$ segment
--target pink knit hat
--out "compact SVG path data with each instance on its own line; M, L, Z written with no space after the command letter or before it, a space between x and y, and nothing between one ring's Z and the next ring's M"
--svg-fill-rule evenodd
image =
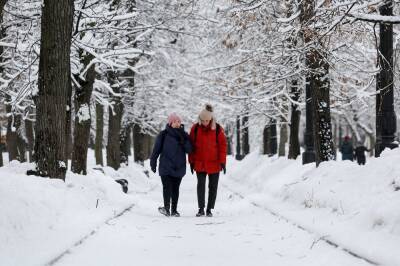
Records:
M175 113L171 113L168 117L168 123L170 126L173 122L177 121L181 122L182 121L180 117L174 112Z

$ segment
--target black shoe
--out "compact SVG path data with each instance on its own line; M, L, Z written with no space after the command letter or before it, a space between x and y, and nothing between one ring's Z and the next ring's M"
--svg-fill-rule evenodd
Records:
M170 216L170 211L164 207L159 207L158 210L160 213L166 216Z
M202 208L201 207L196 215L196 217L200 217L205 215L204 209Z
M175 210L174 212L174 209L171 213L171 216L178 217L180 217L180 213Z
M206 214L207 217L213 217L213 215L210 209L207 209Z

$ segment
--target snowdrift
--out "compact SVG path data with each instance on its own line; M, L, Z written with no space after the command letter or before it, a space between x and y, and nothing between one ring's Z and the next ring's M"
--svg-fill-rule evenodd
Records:
M246 195L252 201L280 214L284 217L324 238L332 240L339 244L343 248L347 248L375 261L389 265L400 265L400 256L397 251L400 243L400 214L399 210L400 202L400 149L392 150L385 150L380 158L367 158L367 163L364 167L350 161L334 161L322 163L317 169L314 164L306 165L301 165L301 158L295 161L291 161L284 158L262 156L256 153L252 153L241 162L231 160L228 167L230 171L229 179L236 188L243 187L241 193Z
M31 164L13 161L0 169L0 265L42 265L49 262L95 228L133 204L137 201L136 195L151 188L151 183L145 175L141 166L134 165L115 171L111 168L98 166L93 169L88 168L88 176L76 175L68 171L65 183L63 181L25 175L26 170L34 168ZM122 193L121 187L114 179L124 178L128 180L130 192L126 194Z

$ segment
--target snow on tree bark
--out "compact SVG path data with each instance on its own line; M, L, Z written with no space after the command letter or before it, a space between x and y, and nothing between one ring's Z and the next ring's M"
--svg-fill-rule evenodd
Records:
M72 155L71 170L75 173L87 175L87 155L89 142L91 121L90 106L90 102L93 89L93 86L96 76L95 64L92 64L86 73L85 80L82 80L77 74L75 79L79 81L79 87L76 85L75 94L75 114L73 150ZM81 60L85 70L94 58L94 56L90 54L82 55Z
M64 162L66 158L66 126L67 98L71 88L70 54L71 48L71 39L74 9L74 0L59 1L45 0L42 7L41 37L38 88L38 93L36 97L37 116L35 130L35 156L38 174L54 178L65 179L66 167Z

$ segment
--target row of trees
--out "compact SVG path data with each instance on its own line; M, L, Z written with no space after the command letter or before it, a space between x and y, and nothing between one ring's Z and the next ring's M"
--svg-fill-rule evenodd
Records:
M96 163L103 164L103 147L106 147L106 165L118 169L121 163L127 163L133 141L135 161L142 162L149 156L154 135L161 129L169 112L177 110L189 124L196 121L198 112L206 101L215 105L218 120L226 129L230 152L240 159L258 146L265 153L286 156L286 144L289 144L288 159L296 159L300 154L300 145L304 144L303 163L320 162L334 159L337 147L344 134L351 134L355 142L364 142L367 138L373 146L376 138L376 156L386 147L395 148L396 121L394 99L395 85L398 81L395 69L398 63L393 45L397 33L393 28L400 20L392 14L396 2L387 0L345 1L325 0L246 1L222 0L209 1L71 0L55 3L30 0L1 0L1 64L0 94L7 108L7 148L11 159L26 160L25 155L29 150L29 159L37 164L37 174L63 179L71 161L71 170L76 173L86 174L88 149L91 144L95 149ZM376 110L369 108L375 104Z

